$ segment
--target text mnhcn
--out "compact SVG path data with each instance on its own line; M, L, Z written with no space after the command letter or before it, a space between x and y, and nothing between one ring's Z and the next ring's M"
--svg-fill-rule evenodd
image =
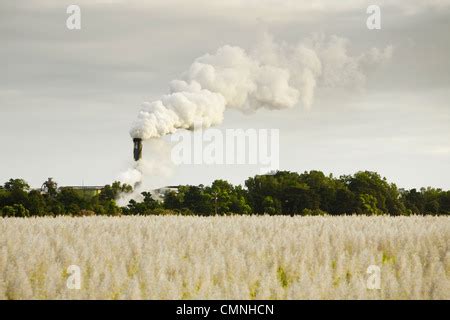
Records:
M229 305L225 304L220 306L220 308L214 309L208 306L193 307L187 306L184 303L183 306L177 307L176 313L179 315L201 315L206 318L211 312L215 312L219 311L222 315L258 314L262 315L265 314L274 314L274 305L267 305L263 304L259 305Z

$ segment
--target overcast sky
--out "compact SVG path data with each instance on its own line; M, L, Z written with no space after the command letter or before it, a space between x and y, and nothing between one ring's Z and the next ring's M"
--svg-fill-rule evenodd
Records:
M301 107L280 111L260 111L250 116L227 110L224 123L218 128L274 128L280 130L280 169L302 171L315 169L336 175L353 173L359 170L375 170L400 187L432 186L450 189L450 1L371 1L303 1L192 1L102 1L20 0L0 2L0 183L12 177L22 177L35 186L39 186L49 177L53 177L62 185L102 185L110 182L132 162L132 143L128 132L142 102L156 99L167 92L169 82L186 70L194 59L227 44L251 50L265 34L271 34L277 42L295 43L314 33L346 37L352 50L359 52L375 47L393 46L394 52L390 61L376 70L367 80L363 90L342 89L318 90L310 111ZM179 166L171 176L161 180L161 184L208 183L220 177L238 183L259 172L259 166L241 166ZM66 25L66 7L77 3L81 8L82 30L67 30ZM382 30L368 30L366 26L366 9L371 4L381 5ZM147 147L144 157L153 157Z

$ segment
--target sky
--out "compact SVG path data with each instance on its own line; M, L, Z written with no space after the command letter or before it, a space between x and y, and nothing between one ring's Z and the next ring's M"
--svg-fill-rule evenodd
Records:
M251 114L228 110L219 129L236 128L255 128L278 129L280 133L280 169L295 171L319 170L337 176L363 170L376 171L400 187L413 188L428 186L450 189L450 29L450 1L344 1L242 1L129 1L111 0L93 1L20 0L0 2L0 183L12 178L23 178L36 188L50 176L61 185L103 185L111 182L132 165L132 143L129 131L144 101L153 101L168 92L169 82L183 74L195 59L226 45L238 46L251 52L268 34L278 43L295 44L316 34L346 38L352 52L360 53L371 49L392 46L393 52L388 62L380 65L368 75L362 87L317 88L311 108L300 106L278 111L259 110ZM163 174L156 168L144 178L154 186L180 184L207 184L216 179L226 179L234 183L243 183L246 178L259 173L261 167L253 165L182 165L172 168L170 174ZM67 7L75 3L81 7L81 30L70 30L66 27ZM366 9L372 3L381 7L381 30L368 30ZM144 143L144 159L159 159L161 150Z

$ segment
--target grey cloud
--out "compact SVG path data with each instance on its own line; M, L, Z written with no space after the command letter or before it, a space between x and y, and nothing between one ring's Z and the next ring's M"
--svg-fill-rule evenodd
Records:
M449 1L379 1L382 8L382 31L368 31L365 25L367 1L317 1L313 7L310 2L290 1L215 1L166 1L156 2L126 1L77 1L82 9L82 30L75 32L65 29L66 7L73 2L53 0L19 1L0 2L0 37L2 44L0 52L0 127L1 169L0 180L22 176L37 186L49 176L55 176L61 183L74 184L81 183L80 177L93 184L110 182L127 163L130 156L129 127L142 101L154 99L167 92L169 81L179 76L195 58L226 44L251 49L266 31L273 34L276 40L294 43L316 32L347 37L353 49L361 52L373 47L395 46L392 62L369 79L363 92L320 92L310 112L298 108L273 114L259 112L252 118L228 112L222 127L277 127L281 129L283 168L301 171L314 168L337 173L349 173L359 169L376 169L402 186L434 185L450 188L448 143L450 112L450 43L448 39L450 28ZM253 173L251 168L231 168L227 171L214 169L187 171L181 168L171 182L207 183L215 178L229 178L238 183Z

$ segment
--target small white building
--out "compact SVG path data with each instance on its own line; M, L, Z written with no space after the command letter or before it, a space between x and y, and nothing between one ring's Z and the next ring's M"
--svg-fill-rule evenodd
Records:
M154 199L158 201L164 201L164 199L165 195L169 192L173 192L178 193L179 186L167 186L156 189L155 189L151 192L152 194L153 199Z

